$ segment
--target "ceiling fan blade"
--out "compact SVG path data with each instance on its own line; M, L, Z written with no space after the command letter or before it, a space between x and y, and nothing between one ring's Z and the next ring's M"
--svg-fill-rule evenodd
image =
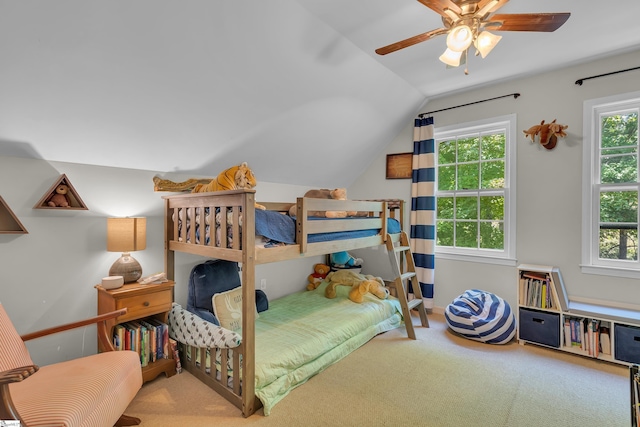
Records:
M493 31L525 31L552 32L556 30L564 24L570 16L570 13L533 13L529 14L497 14L490 17L487 23L487 27Z
M441 34L444 34L448 32L448 29L444 28L440 28L435 30L429 31L395 43L391 44L387 46L376 49L375 52L380 55L385 55L396 51L419 43L430 39Z
M483 8L487 7L491 2L496 2L496 4L492 5L490 8L480 15L477 15L478 18L482 18L487 15L496 11L505 5L509 0L480 0L477 4L476 13L483 10Z
M462 14L462 9L456 4L450 0L417 0L421 3L439 14L443 16L447 16L444 9L450 9L458 15Z

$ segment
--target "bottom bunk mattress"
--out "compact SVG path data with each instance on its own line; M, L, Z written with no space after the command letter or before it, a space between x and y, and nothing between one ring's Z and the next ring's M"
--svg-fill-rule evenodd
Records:
M293 389L334 363L340 360L378 334L399 327L402 323L401 307L397 299L391 297L383 301L369 293L362 304L355 303L348 299L349 288L345 286L337 286L338 293L336 299L329 299L324 296L327 283L323 282L316 290L299 292L273 301L267 311L261 312L256 322L255 367L255 393L264 406L264 414L268 415L273 407Z

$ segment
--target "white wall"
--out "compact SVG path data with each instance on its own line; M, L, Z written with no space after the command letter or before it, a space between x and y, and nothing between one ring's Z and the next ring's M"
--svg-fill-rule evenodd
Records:
M38 156L27 144L0 141L0 153L13 153L0 159L0 194L30 233L25 235L0 235L0 301L6 309L20 334L94 315L96 311L96 290L92 287L106 275L117 254L106 252L106 217L116 215L143 215L148 217L147 249L134 254L147 274L163 270L162 193L153 193L152 172L130 169L110 168L30 159L15 156ZM518 212L517 262L555 265L561 268L570 295L574 296L640 304L639 284L634 280L580 274L580 255L582 124L582 104L584 100L640 89L638 71L588 81L581 87L574 85L575 79L637 66L638 51L542 75L525 78L433 101L423 111L430 111L515 92L522 94L517 100L509 98L434 114L436 127L513 113L517 114L518 140L517 208ZM437 259L436 265L435 305L442 308L467 288L478 287L494 292L515 304L516 292L516 268ZM349 198L401 198L410 201L410 181L384 179L386 154L412 151L413 122L409 124L348 190ZM29 345L36 363L46 364L96 352L96 340L93 328L79 330L33 341ZM272 299L304 287L312 263L322 261L320 257L259 266L256 279L267 278L267 295ZM33 210L33 206L64 172L88 207L88 211ZM548 151L525 140L521 131L543 120L554 120L569 125L567 138L560 140L556 149ZM293 201L309 188L259 182L256 200ZM203 259L182 254L176 254L176 302L186 304L186 283L190 269ZM380 249L371 251L365 260L365 272L385 276L386 254ZM189 176L169 175L170 179L179 181Z
M163 193L153 192L153 172L128 169L101 167L14 157L0 156L0 194L29 234L0 234L0 300L20 334L93 316L98 312L95 286L104 277L119 254L106 252L106 216L147 216L147 249L132 254L141 264L144 275L163 271ZM88 327L27 342L35 362L42 365L94 353L97 349L95 327ZM314 258L257 266L256 280L267 279L267 294L270 300L305 287L312 263L321 261ZM32 208L59 178L64 173L89 210L38 210ZM192 267L204 258L176 253L176 276L175 301L186 306L188 276ZM309 188L290 185L277 185L259 182L256 195L258 200L293 201ZM179 182L187 176L171 175L166 177Z
M433 114L435 127L444 126L494 117L513 113L517 114L517 263L553 265L560 267L568 293L574 297L604 300L615 303L640 304L640 284L637 280L582 274L580 270L581 254L581 222L583 101L590 99L640 90L640 70L586 81L581 87L573 83L580 78L636 67L640 51L629 53L540 75L518 79L432 101L422 111L432 111L516 92L522 94L517 100L511 97ZM491 291L505 298L512 304L516 304L516 268L448 260L436 256L435 306L442 308L468 288L477 287ZM386 154L412 151L413 122L393 142L388 148L349 189L349 196L354 198L383 197L401 197L410 202L410 180L384 180ZM544 120L548 122L556 118L559 123L568 125L568 137L560 139L555 150L547 150L526 140L522 131ZM462 71L451 69L451 73L460 73L460 78L464 78Z

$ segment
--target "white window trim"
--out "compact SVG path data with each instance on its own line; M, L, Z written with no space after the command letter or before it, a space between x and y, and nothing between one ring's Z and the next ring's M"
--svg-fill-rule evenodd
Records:
M634 262L632 267L629 262L623 260L617 261L599 259L599 235L597 231L599 214L599 203L594 202L594 194L598 189L599 173L598 166L599 146L594 142L599 141L600 113L615 110L623 110L631 104L637 105L640 100L640 91L583 101L583 174L582 181L583 185L582 198L582 262L580 266L582 273L629 278L640 278L640 262Z
M508 184L504 191L505 197L505 215L504 219L505 229L505 247L503 251L455 248L436 246L435 253L436 258L510 266L517 265L516 254L516 199L515 195L516 183L516 139L515 132L517 128L516 114L502 116L438 128L434 128L434 139L436 143L436 159L437 157L437 141L470 132L476 133L489 131L493 128L505 128L505 136L506 140L505 149L505 179ZM437 185L437 172L436 174L436 189Z

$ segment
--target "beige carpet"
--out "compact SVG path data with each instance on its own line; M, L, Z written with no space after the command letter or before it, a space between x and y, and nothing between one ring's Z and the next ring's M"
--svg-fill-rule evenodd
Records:
M162 376L144 386L125 413L142 418L142 426L275 426L475 426L528 426L625 427L630 425L628 368L530 345L521 346L515 342L502 346L494 346L463 339L449 331L442 315L431 314L430 318L431 328L416 327L417 340L408 340L403 328L380 335L338 363L330 367L293 391L275 406L270 416L264 417L262 410L245 419L238 409L186 372L169 378Z

